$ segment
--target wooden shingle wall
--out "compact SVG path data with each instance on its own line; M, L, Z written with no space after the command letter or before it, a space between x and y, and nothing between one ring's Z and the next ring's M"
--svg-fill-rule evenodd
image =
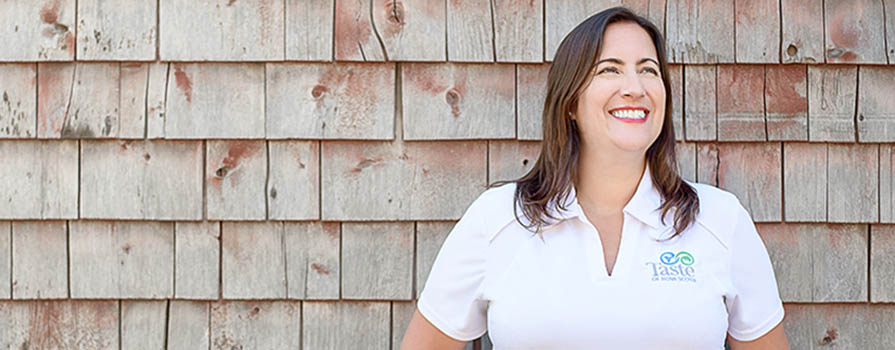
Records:
M716 185L735 193L754 218L770 254L787 311L786 329L793 349L878 349L895 347L895 89L895 0L714 0L710 1L458 0L387 1L383 0L130 0L12 0L0 4L0 189L0 348L230 348L397 349L441 242L471 201L491 182L514 178L529 170L537 157L545 82L550 60L564 35L590 14L621 3L652 19L666 33L681 173L688 179ZM469 345L489 347L487 340Z

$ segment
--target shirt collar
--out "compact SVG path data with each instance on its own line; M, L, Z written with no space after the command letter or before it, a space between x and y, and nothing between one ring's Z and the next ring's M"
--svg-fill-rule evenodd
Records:
M661 195L658 191L653 183L649 166L646 166L633 196L625 206L623 211L638 220L656 230L659 236L664 236L669 226L667 223L663 223L661 219L661 211L659 208L663 201ZM578 202L574 184L565 203L566 210L554 215L561 220L577 217L583 217L583 212ZM666 216L666 222L670 222L673 217L673 212L670 210Z

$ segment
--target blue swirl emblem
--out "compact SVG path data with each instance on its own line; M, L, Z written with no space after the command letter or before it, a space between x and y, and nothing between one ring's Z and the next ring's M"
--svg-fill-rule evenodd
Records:
M673 265L679 262L684 265L688 266L693 264L695 262L693 256L689 253L685 251L678 252L677 254L669 251L661 253L659 259L662 263L666 265Z

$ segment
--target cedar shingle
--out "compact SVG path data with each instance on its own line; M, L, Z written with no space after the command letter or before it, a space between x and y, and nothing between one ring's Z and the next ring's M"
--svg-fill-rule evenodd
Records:
M885 29L883 3L877 0L824 0L825 47L826 63L886 64L887 60L885 50Z
M286 275L288 287L287 294L289 299L339 299L340 295L341 266L340 261L341 229L338 222L290 222L284 223L284 241L286 253Z
M333 22L334 0L311 1L301 0L287 0L285 4L286 18L286 32L285 36L286 54L286 60L311 61L331 61L333 57Z
M510 180L516 179L526 174L533 166L537 160L541 149L539 142L505 140L495 140L488 143L489 152L488 177L489 175L488 183L491 184L497 181Z
M0 154L3 158L3 166L0 166L0 218L19 219L53 219L74 218L78 217L78 141L69 140L63 141L24 141L0 140Z
M765 88L764 95L767 118L767 127L768 139L772 141L780 141L795 140L804 141L808 139L808 113L807 69L806 65L767 65L765 75Z
M276 299L286 297L286 266L285 247L283 239L283 223L272 221L254 223L246 222L223 222L222 227L222 298L227 299Z
M686 140L711 141L717 139L717 67L713 65L688 65L683 68L685 80L684 85L683 123Z
M269 206L269 213L268 218L272 220L311 220L320 218L319 153L320 143L315 141L269 141L269 172L267 188L267 199Z
M200 222L175 222L175 276L174 297L180 299L217 299L219 295L220 249L220 223L216 222L204 221Z
M37 68L36 64L0 64L0 138L33 138L37 136L36 123L36 96Z
M735 0L736 63L780 63L780 39L781 35L780 20L781 13L779 0Z
M855 142L855 105L857 89L857 66L808 65L808 135L810 141L833 142Z
M827 215L828 222L845 222L849 223L868 222L877 222L879 218L879 205L880 201L879 188L879 146L874 144L828 144L828 156Z
M301 306L300 302L280 301L226 301L211 304L211 342L213 349L299 349L303 325L301 323ZM356 333L346 331L342 336L347 338Z
M786 221L815 222L823 222L827 220L827 197L827 144L821 143L784 143L783 150L783 165L784 210Z
M765 120L764 97L764 67L760 65L719 65L717 73L717 105L718 111L717 124L718 141L763 141L767 140Z
M374 302L360 301L354 302L340 301L338 302L304 302L302 310L303 329L302 338L303 348L308 349L388 349L390 340L390 302ZM344 336L349 333L353 336Z
M718 145L718 154L719 164L718 173L719 187L729 191L736 195L741 203L751 215L754 221L780 221L782 217L782 152L780 143L723 143Z
M858 141L863 142L895 142L895 103L895 99L892 94L895 89L895 67L875 66L861 66L858 70L858 114L857 119Z
M75 47L75 0L45 1L7 1L0 3L0 23L3 23L3 30L0 30L0 40L7 49L0 51L0 61L70 61L74 59Z
M78 0L77 5L78 26L77 31L77 60L136 61L151 61L156 59L157 30L156 19L158 3L153 1L137 1L128 3L110 2L95 0Z
M414 225L408 222L397 223L342 223L342 299L375 299L412 300L412 294L414 235Z
M730 63L734 62L735 23L734 0L708 1L683 0L669 2L666 11L666 37L669 62L678 63Z
M823 0L781 0L782 44L781 42L782 63L824 63L824 45Z
M67 241L67 226L65 221L20 221L12 223L12 254L14 258L12 276L12 295L14 299L63 299L68 297L68 264ZM6 238L6 225L1 225L0 233Z
M265 187L267 179L267 146L265 141L231 140L206 140L205 199L207 211L206 218L213 220L264 220L266 216L266 208Z

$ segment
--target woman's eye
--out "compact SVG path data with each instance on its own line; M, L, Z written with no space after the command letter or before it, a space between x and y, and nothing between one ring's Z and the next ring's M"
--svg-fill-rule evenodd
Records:
M641 71L645 71L651 73L655 75L658 75L658 72L654 69L650 67L646 67L648 68L645 68Z
M618 70L614 67L608 67L599 71L598 74L605 72L618 72Z

